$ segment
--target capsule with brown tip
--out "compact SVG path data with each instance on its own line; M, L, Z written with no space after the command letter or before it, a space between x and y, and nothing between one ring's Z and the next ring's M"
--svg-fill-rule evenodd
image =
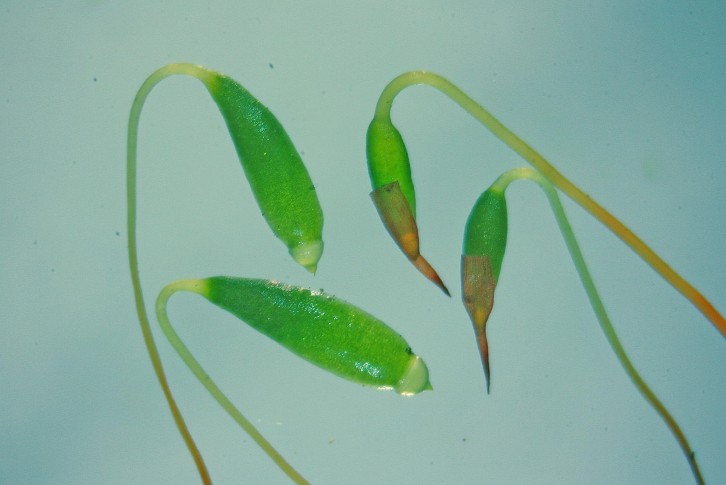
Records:
M506 201L503 190L495 185L484 192L475 203L466 224L461 267L462 281L462 298L473 325L486 380L488 393L490 386L490 372L488 343L486 333L486 325L493 306L494 294L505 252L508 226Z
M410 206L403 193L398 182L393 182L377 188L370 194L376 208L387 230L398 246L419 271L442 290L449 297L451 295L436 271L420 253L418 231L416 221Z

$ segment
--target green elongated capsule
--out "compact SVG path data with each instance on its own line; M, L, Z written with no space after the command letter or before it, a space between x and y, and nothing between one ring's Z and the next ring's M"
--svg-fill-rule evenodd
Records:
M508 224L505 191L494 185L481 194L472 209L468 217L465 229L463 251L463 256L486 256L490 261L494 278L498 279L506 247Z
M462 254L461 272L462 276L462 296L465 307L473 324L489 393L490 373L488 343L486 333L486 325L493 306L494 293L499 276L506 246L507 232L507 210L504 190L494 185L484 192L476 202L468 218L466 226Z
M217 105L225 121L255 198L266 221L276 236L284 242L294 260L311 272L315 272L323 250L322 234L323 216L313 183L301 158L283 127L274 115L242 86L231 78L218 72L194 64L178 63L165 66L152 73L141 86L134 101L129 121L128 160L128 188L130 204L130 217L135 218L136 151L138 124L142 107L146 98L153 87L166 77L173 75L189 75L202 82Z
M288 135L276 117L241 85L228 76L213 72L203 82L218 106L225 120L252 190L264 216L275 235L286 244L292 257L311 272L315 272L323 248L322 237L323 216L314 185L302 160Z
M197 65L186 63L168 64L153 72L139 88L131 108L128 126L127 153L127 223L129 263L138 317L147 350L175 422L196 464L203 483L212 483L203 460L171 392L151 330L146 312L139 273L136 230L137 208L137 153L139 121L144 103L151 90L162 80L173 75L189 75L202 82L219 108L226 122L242 165L263 215L275 235L284 242L294 260L313 273L323 251L322 234L323 217L313 184L301 159L290 139L275 116L245 89L229 77ZM164 312L165 301L174 290L162 297L159 317L166 334L182 357L202 383L228 412L293 480L303 484L304 479L271 447L211 381L169 325Z
M448 296L449 291L435 270L419 252L419 238L416 220L416 211L415 194L407 151L400 133L391 122L377 117L370 123L367 134L367 153L369 174L373 189L371 196L381 219L392 238L418 270L434 283Z
M338 376L357 383L382 389L394 389L398 394L409 395L432 389L428 377L428 370L423 360L412 352L407 342L386 324L364 311L338 298L321 292L268 280L222 277L213 277L201 280L188 280L170 284L171 288L195 292L234 315L304 359Z
M366 145L369 175L374 190L393 182L397 182L409 206L411 212L415 219L416 209L415 192L412 179L409 159L405 145L400 133L390 121L375 117L368 127Z

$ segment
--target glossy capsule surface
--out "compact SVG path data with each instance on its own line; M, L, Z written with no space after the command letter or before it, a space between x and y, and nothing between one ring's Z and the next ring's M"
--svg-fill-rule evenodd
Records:
M213 277L201 281L195 291L216 305L226 310L304 359L345 379L368 386L393 389L400 394L414 394L431 388L426 365L421 358L414 354L406 341L385 323L350 303L322 292L267 280L224 277Z

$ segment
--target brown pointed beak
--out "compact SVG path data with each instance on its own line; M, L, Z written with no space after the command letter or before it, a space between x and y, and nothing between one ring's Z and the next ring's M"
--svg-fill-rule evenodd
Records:
M489 257L485 256L462 256L462 292L463 302L473 324L481 358L487 386L487 393L489 392L490 382L489 351L486 333L486 325L493 306L496 282Z
M436 285L449 297L450 293L435 270L419 252L419 239L416 221L410 207L397 182L393 182L375 189L370 195L385 226L392 238L407 257L422 274Z

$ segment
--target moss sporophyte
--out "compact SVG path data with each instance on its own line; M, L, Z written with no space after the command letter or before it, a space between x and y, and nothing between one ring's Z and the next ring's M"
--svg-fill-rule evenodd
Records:
M400 248L422 273L448 294L448 290L435 271L419 253L419 239L416 221L416 200L409 159L403 138L391 120L390 112L395 96L411 85L425 84L435 88L450 98L536 169L520 169L507 172L482 194L472 210L466 225L461 261L463 302L472 321L484 371L488 392L490 382L489 347L486 335L486 326L493 306L495 289L498 282L507 239L507 215L505 189L513 179L526 178L537 182L545 191L592 307L610 345L631 381L666 423L679 444L690 466L696 482L704 482L693 451L677 423L636 371L618 339L603 306L561 205L555 189L559 189L609 229L700 311L722 334L726 336L726 320L701 293L670 267L626 226L566 178L536 151L505 126L483 107L446 79L434 73L423 71L412 71L398 76L386 86L380 96L367 133L367 152L368 168L373 190L371 196L386 228Z
M477 200L466 223L461 259L462 300L472 322L489 393L491 381L490 352L486 329L493 308L495 291L502 272L508 232L506 189L516 179L533 180L544 190L598 322L618 360L637 389L663 419L678 442L698 483L704 483L694 452L679 425L639 375L619 341L594 284L556 191L564 193L607 227L688 300L725 336L726 322L715 307L617 219L556 170L544 158L476 102L443 77L424 71L412 71L395 78L382 92L367 133L368 168L373 190L371 197L388 232L413 265L448 295L450 291L420 251L415 191L406 147L402 136L391 121L390 112L395 95L410 85L430 84L452 99L534 168L509 170L497 179ZM342 299L317 291L268 280L220 276L208 278L178 280L163 287L154 306L161 329L177 353L211 395L295 483L308 483L259 433L212 380L173 329L166 312L170 297L179 292L193 292L232 314L308 362L352 382L409 396L431 388L427 367L400 335L370 314ZM170 64L152 73L141 86L132 105L128 128L127 163L127 195L129 262L138 318L151 362L177 426L193 458L203 483L211 483L211 477L170 390L147 316L139 274L136 229L137 214L136 161L138 128L141 110L148 94L163 78L178 74L191 76L202 82L221 112L262 215L277 238L284 243L293 260L314 274L323 251L322 232L323 218L315 187L297 150L277 118L239 83L220 73L193 64Z
M403 395L412 395L431 388L426 365L403 338L380 320L345 301L324 293L266 280L223 277L176 281L163 288L156 301L156 315L164 333L181 358L212 396L295 483L308 483L272 446L237 409L205 371L173 329L168 318L166 308L170 296L179 291L196 293L231 313L299 356L325 370L353 382L381 389L392 389ZM323 250L322 233L323 217L314 186L298 153L283 127L271 112L238 83L225 75L191 64L170 64L156 71L142 84L133 103L129 121L127 156L127 196L129 261L138 316L148 353L176 424L195 462L203 483L211 483L209 472L177 406L165 375L146 312L139 274L136 235L136 160L138 125L142 106L151 89L163 79L174 74L189 75L201 81L219 108L225 120L243 168L264 218L274 233L287 247L292 258L310 272L315 272Z

